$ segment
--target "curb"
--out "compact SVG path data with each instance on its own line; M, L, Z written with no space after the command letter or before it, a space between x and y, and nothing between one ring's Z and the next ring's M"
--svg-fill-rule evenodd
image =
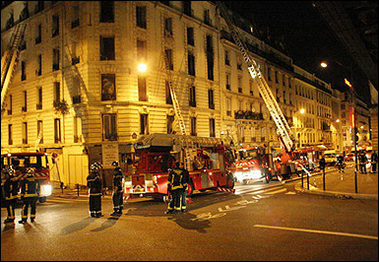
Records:
M378 195L366 194L351 193L347 193L332 191L328 191L317 188L311 185L309 185L309 189L310 190L306 189L306 182L305 184L304 182L305 188L301 188L301 183L297 183L295 186L295 190L299 192L320 195L330 196L343 199L357 199L370 200L374 200L378 201Z

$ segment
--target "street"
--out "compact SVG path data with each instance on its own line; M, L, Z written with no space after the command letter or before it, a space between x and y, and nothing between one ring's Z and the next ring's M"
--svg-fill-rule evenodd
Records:
M166 204L148 199L134 199L124 205L124 214L118 218L111 218L112 206L109 196L103 198L102 207L104 217L97 219L88 216L88 200L84 197L70 199L55 197L42 204L38 204L36 222L23 225L16 223L14 228L1 224L1 261L16 260L68 260L72 261L99 260L213 260L305 260L309 261L320 260L378 260L378 201L371 200L342 199L296 192L293 187L301 181L297 180L283 184L275 180L268 184L260 182L248 185L236 185L236 194L209 191L195 194L188 205L189 212L183 214L165 215ZM2 207L1 216L2 221L6 216L6 210ZM16 209L17 221L21 210Z

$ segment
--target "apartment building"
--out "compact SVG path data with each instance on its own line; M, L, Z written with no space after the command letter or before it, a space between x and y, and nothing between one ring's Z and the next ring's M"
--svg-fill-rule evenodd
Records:
M164 54L168 57L168 64L188 134L209 137L221 137L228 143L244 146L252 146L271 141L273 145L277 144L276 128L255 84L252 80L237 48L228 32L228 28L215 5L209 1L16 1L2 7L1 36L3 54L12 35L14 26L21 21L27 24L19 63L7 96L6 109L1 118L1 153L38 150L59 155L52 179L63 181L66 185L85 184L89 163L101 161L105 167L106 183L110 184L111 161L118 160L122 165L133 150L132 143L142 135L150 133L165 133L180 132L176 121L168 84L168 76L165 66ZM250 55L256 59L283 112L301 140L301 145L333 142L330 132L331 112L330 84L320 89L310 74L292 64L292 59L259 39L249 30L250 24L241 18L240 32L250 51ZM304 98L317 103L307 110L310 120L296 118L297 110L310 103L299 102L297 98ZM296 126L313 128L312 135L308 136ZM303 94L304 86L312 91L312 99ZM299 74L306 74L312 81L304 80ZM145 71L138 70L142 63Z

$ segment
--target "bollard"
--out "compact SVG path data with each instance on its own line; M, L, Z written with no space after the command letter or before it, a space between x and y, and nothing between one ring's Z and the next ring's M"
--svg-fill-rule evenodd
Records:
M77 196L79 196L79 183L76 184L77 192Z
M307 177L307 188L309 191L309 175L307 174L306 173Z
M63 182L60 182L60 187L62 191L62 195L63 194L64 184Z
M304 188L303 183L303 175L304 173L302 169L301 174L301 184L302 188Z
M325 192L325 169L323 169L323 189Z

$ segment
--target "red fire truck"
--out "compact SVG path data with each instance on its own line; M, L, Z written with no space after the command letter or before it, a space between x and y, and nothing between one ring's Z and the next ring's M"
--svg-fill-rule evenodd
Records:
M164 134L154 133L140 138L134 145L135 152L132 157L132 164L135 168L127 169L134 171L126 173L124 184L124 199L139 197L152 197L158 199L166 200L168 195L167 188L168 173L169 168L173 168L175 161L180 161L186 163L190 176L190 181L187 192L187 196L190 196L197 190L201 192L208 190L212 190L234 192L234 178L232 174L228 169L234 161L233 155L229 147L224 145L220 139L169 134ZM184 150L189 150L190 159L187 163L185 161L187 152Z
M11 164L16 171L15 176L20 176L20 180L22 180L26 177L26 173L28 168L34 168L36 177L39 181L41 185L41 188L39 201L42 203L46 201L46 197L51 195L52 191L52 187L50 183L50 172L48 158L48 154L40 152L24 152L20 153L10 153L1 155L1 185L3 186L5 179L5 174L4 172Z

